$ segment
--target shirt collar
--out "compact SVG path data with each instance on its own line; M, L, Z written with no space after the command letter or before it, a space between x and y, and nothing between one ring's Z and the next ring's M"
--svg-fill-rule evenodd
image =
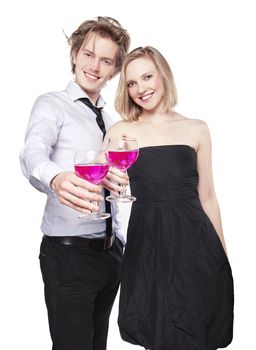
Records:
M89 97L81 87L74 81L70 81L66 88L67 93L74 102L81 98L86 97L90 99ZM97 101L97 105L95 105L99 108L103 108L104 107L106 103L102 97L100 95Z

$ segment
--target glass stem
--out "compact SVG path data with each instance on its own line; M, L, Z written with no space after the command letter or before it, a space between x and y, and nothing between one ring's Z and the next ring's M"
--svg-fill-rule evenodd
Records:
M124 189L120 192L120 197L123 198L121 197L125 197L126 193L126 190L125 185L120 184L122 185L120 186Z
M98 202L96 201L92 201L90 202L94 205L98 205ZM99 211L95 212L91 212L92 215L97 214Z
M94 205L98 205L98 202L93 200L91 200L90 203ZM96 212L92 212L91 210L91 215L93 215L94 213L94 215L98 213L100 211ZM90 193L92 193L91 191Z

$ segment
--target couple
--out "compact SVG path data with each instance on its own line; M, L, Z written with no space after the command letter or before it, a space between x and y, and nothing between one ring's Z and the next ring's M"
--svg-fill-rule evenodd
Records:
M34 105L26 134L25 144L21 154L21 165L24 173L34 187L48 195L41 227L43 234L40 250L40 265L45 287L45 299L47 307L53 350L106 350L109 316L121 280L119 315L119 326L121 335L124 340L151 350L214 350L220 347L225 347L232 341L233 315L233 286L231 269L227 257L218 204L214 190L211 166L211 145L209 132L205 122L184 117L173 110L177 100L175 84L171 70L164 57L153 47L140 47L127 54L130 42L129 35L116 20L108 17L100 17L82 23L69 39L72 70L75 78L64 91L48 93L40 96ZM83 213L96 212L104 209L102 188L77 177L72 169L75 150L100 148L107 129L107 137L131 137L137 139L140 149L139 159L128 172L132 192L137 198L132 207L123 262L123 249L125 242L120 229L120 221L117 205L111 204L112 221L106 220L88 222L78 219L77 211ZM113 125L110 118L103 108L105 103L100 94L105 83L121 71L116 98L116 108L124 120ZM128 182L128 176L112 167L101 185L117 195ZM99 206L92 201L100 202Z

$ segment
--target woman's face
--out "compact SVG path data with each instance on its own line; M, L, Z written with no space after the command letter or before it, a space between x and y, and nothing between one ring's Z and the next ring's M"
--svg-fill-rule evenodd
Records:
M160 106L164 95L164 90L163 85L162 78L156 69L155 65L151 59L147 57L141 57L132 61L127 65L126 70L126 84L130 98L138 105L146 111L153 111L157 110Z

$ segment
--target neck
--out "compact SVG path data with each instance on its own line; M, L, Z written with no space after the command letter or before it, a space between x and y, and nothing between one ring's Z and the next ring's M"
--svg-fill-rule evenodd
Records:
M96 104L96 103L100 95L99 93L94 93L87 91L83 89L86 93L90 99L92 101L95 106Z
M139 118L140 121L147 122L155 124L160 124L171 121L175 119L175 112L171 111L172 112L162 113L158 111L154 112L147 111L143 111L142 115Z
M100 95L100 91L89 91L82 86L75 80L76 84L79 85L79 86L87 95L93 103L94 104L96 105L96 103Z

